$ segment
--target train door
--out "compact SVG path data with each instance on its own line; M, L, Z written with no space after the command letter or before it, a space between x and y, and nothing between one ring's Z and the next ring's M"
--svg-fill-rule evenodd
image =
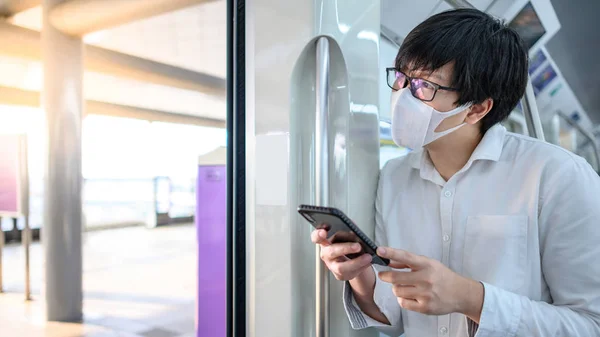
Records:
M230 5L230 16L237 23L231 29L231 48L235 49L230 85L233 104L229 121L234 132L229 142L234 168L245 173L245 181L240 175L232 177L235 200L230 224L236 236L231 238L236 247L229 252L236 255L229 269L234 275L230 300L233 306L231 336L328 336L378 336L375 331L354 331L350 328L342 303L342 283L332 278L320 265L315 247L310 241L311 226L297 216L296 207L302 203L335 206L346 212L369 234L373 235L373 209L379 166L379 132L378 109L380 14L380 0L322 1L288 1L250 0Z

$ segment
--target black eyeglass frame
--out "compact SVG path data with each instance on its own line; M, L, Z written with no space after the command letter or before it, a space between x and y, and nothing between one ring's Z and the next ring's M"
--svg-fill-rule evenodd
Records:
M386 83L393 91L397 91L406 87L407 83L411 82L411 84L413 80L418 80L429 83L434 89L434 92L431 99L427 100L420 98L416 96L412 85L410 89L413 96L418 99L425 102L430 102L434 100L438 90L455 91L459 91L459 89L440 85L434 82L420 78L415 77L411 77L407 75L403 72L393 67L387 67L386 70ZM391 71L398 72L404 75L405 79L404 83L399 89L395 89L392 84L388 83L390 78L389 75ZM394 75L394 83L396 80L395 73Z

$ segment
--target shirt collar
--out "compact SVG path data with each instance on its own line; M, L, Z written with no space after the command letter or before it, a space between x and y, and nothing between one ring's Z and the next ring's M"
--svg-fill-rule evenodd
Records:
M483 160L498 161L501 155L504 143L504 139L506 134L506 128L500 124L496 124L488 130L472 154L469 160L465 166L466 169L476 160ZM427 152L426 154L424 148L411 152L409 160L412 167L424 171L429 171L433 166Z
M496 124L487 131L482 139L471 156L468 162L472 162L476 160L483 160L498 161L500 158L503 149L506 132L506 128L500 124Z

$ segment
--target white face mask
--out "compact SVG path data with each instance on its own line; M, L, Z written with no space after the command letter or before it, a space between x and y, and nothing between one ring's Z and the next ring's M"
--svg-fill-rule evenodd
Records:
M471 106L471 104L464 105L447 112L440 112L413 96L409 88L405 88L392 93L392 99L391 103L392 111L392 138L396 144L413 150L417 150L426 145L458 129L467 123L463 123L446 131L438 132L433 131L442 123L444 119L451 117L460 113Z

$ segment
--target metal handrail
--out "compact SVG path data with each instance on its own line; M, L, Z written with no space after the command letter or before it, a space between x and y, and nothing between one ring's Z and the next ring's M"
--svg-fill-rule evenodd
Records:
M380 35L399 49L401 46L401 42L402 38L395 33L390 29L383 25L380 25Z
M528 132L528 128L527 123L524 117L519 114L520 115L514 114L516 113L511 113L508 118L508 120L518 124L522 129L524 133L527 133Z
M329 119L329 70L330 66L329 51L329 42L326 37L322 37L317 40L316 57L316 111L315 144L315 201L317 206L329 206L329 139L328 135ZM329 337L329 274L326 267L320 258L320 246L316 245L316 337Z
M451 6L455 8L475 8L472 4L465 0L446 0L447 3Z
M527 123L527 128L530 136L538 139L544 141L545 139L541 122L538 111L534 93L530 78L528 75L526 90L524 97L522 99L523 110L523 114Z
M596 139L595 137L600 137L600 125L597 125L597 126L593 128L591 132L594 137L594 139ZM589 144L591 140L586 138L586 139L581 145L580 143L580 147L584 147L588 145Z
M600 171L600 148L592 132L589 131L579 124L573 121L565 114L561 110L556 113L567 122L571 126L575 128L583 135L587 138L588 142L592 145L595 159L597 164L596 169Z

